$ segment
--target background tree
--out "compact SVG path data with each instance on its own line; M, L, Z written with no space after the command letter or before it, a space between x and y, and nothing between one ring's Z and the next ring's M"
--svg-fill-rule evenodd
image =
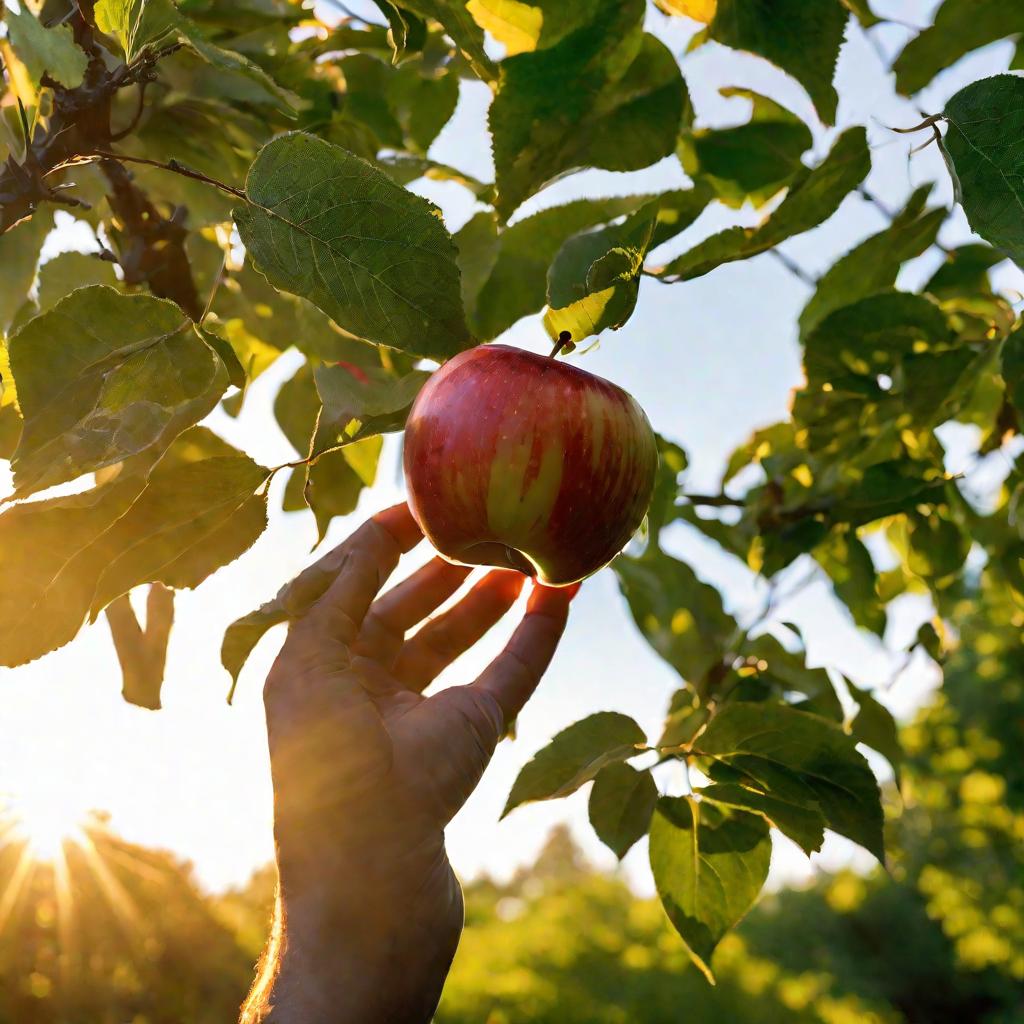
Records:
M194 587L252 545L266 525L269 480L287 472L284 509L312 508L320 533L374 481L383 432L401 430L410 401L433 365L541 310L547 331L581 340L622 325L636 308L642 278L679 286L730 262L752 258L824 222L872 168L864 127L848 127L812 166L808 126L774 101L748 91L750 121L721 131L702 127L673 53L644 26L644 0L509 4L487 0L378 2L388 29L349 16L334 24L290 1L48 0L4 5L0 227L1 455L9 459L15 488L0 519L0 662L15 667L71 641L85 621L107 613L131 701L156 708L175 589ZM994 292L987 272L1005 257L1024 260L1020 217L1024 81L1001 74L967 87L917 126L943 147L970 225L991 244L956 247L918 293L894 288L901 266L935 244L948 212L918 189L885 229L843 256L815 285L799 323L805 375L788 420L760 431L733 455L718 494L688 491L685 453L667 438L646 543L614 566L640 632L681 677L663 732L655 738L620 713L597 713L561 733L523 769L506 806L567 795L593 780L589 809L596 832L620 857L646 833L659 896L691 957L710 978L713 949L755 901L769 869L771 826L813 852L829 828L884 858L879 786L856 743L876 749L898 772L903 757L890 716L871 695L806 662L801 636L772 614L738 622L716 591L661 545L669 524L687 522L780 592L804 569L826 574L859 626L882 635L894 596L925 594L936 612L911 645L942 661L951 645L958 604L980 587L992 623L1017 623L1024 603L1016 464L983 496L949 466L941 431L954 422L974 427L973 465L1016 456L1023 333L1009 299ZM823 124L836 120L833 72L848 20L877 24L868 4L663 0L662 10L707 24L700 37L770 59L804 87ZM909 94L967 50L1024 29L1003 5L950 0L896 61L896 87ZM306 359L276 398L275 417L298 454L290 464L265 468L199 423L217 406L237 415L250 382L292 344ZM515 220L521 204L557 178L580 168L633 171L677 154L691 186L651 195L584 199ZM488 83L495 182L482 183L428 156L468 76ZM424 176L455 182L479 202L475 216L452 238L432 206L402 186ZM222 662L235 679L259 636L288 615L274 600L226 630ZM764 209L757 228L729 227L681 251L671 244L711 203ZM100 259L69 253L39 265L57 203L95 234ZM946 915L959 954L993 958L1002 935L972 912ZM964 777L963 812L996 788L982 768ZM955 827L956 850L969 851L981 830L977 813ZM147 629L140 629L126 594L150 585ZM942 900L945 876L919 869L920 887ZM86 477L87 489L45 493ZM991 907L1009 922L1014 905ZM670 783L680 765L688 786Z

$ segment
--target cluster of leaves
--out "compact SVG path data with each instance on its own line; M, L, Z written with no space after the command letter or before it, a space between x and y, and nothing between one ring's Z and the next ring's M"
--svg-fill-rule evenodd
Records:
M776 102L746 90L748 122L719 130L701 126L674 55L645 26L644 0L508 3L503 0L378 0L387 27L350 17L328 25L294 0L27 0L3 9L0 169L0 456L10 461L15 489L0 520L0 664L15 667L71 641L83 623L107 609L124 667L147 666L129 695L157 706L165 632L124 628L133 587L192 588L247 549L265 528L269 479L288 470L284 510L313 509L320 534L374 482L383 432L398 430L428 368L542 310L547 331L580 339L622 326L635 309L643 277L681 283L763 253L825 221L864 180L872 166L863 127L846 128L812 165L810 128ZM798 634L739 624L713 589L661 546L665 528L686 521L768 579L802 558L821 566L860 627L882 634L889 600L909 590L930 594L937 614L915 641L941 659L944 615L959 591L972 548L1002 575L1010 601L1024 601L1015 471L996 511L976 506L948 470L937 429L954 420L978 427L980 460L1018 431L1024 332L986 274L1003 255L1024 256L1020 222L1024 81L1003 75L968 87L925 124L939 133L971 225L994 245L956 249L918 295L894 289L901 265L934 245L946 212L917 191L887 229L846 254L817 284L799 323L807 373L789 420L760 432L730 460L727 495L686 496L684 452L666 440L646 551L615 564L639 630L682 678L662 735L652 742L630 718L605 712L567 729L522 772L507 805L566 795L592 780L591 816L598 833L620 856L648 832L652 867L669 916L707 976L714 947L754 902L768 871L772 825L812 852L830 828L884 857L878 786L856 743L870 745L900 767L893 721L869 693L845 686L859 713L848 722L828 671L807 666ZM825 125L836 119L833 73L848 21L877 22L864 0L758 3L742 0L660 0L665 12L705 22L699 37L767 58L803 85ZM274 416L298 456L289 466L264 467L199 424L216 407L237 416L249 384L291 346L306 358L276 397ZM935 25L912 42L896 66L899 89L918 88L921 69L1023 28L998 4L945 0ZM630 172L675 155L692 184L659 194L583 199L513 220L522 203L560 176L586 167ZM486 184L429 156L468 81L488 87L495 181ZM654 267L648 254L683 233L711 203L767 208L759 227L724 229ZM477 211L453 238L432 205L403 187L422 177L456 183L477 201ZM71 253L40 263L58 202L95 234L97 256ZM287 615L273 606L225 644L224 662L235 677L262 630ZM707 783L683 796L660 796L652 769L678 761ZM91 473L94 487L42 495Z

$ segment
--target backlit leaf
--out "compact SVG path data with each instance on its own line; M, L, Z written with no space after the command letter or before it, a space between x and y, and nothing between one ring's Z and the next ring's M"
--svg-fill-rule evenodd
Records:
M900 770L903 759L903 752L899 737L899 730L892 714L869 690L860 688L847 679L847 687L859 709L851 725L850 732L855 741L862 743L879 753L888 760L893 769L898 785L900 778Z
M674 260L658 272L666 280L678 281L700 277L724 263L749 258L772 248L788 238L809 230L829 218L839 207L842 201L866 176L871 166L864 128L850 128L838 138L829 154L819 166L797 178L780 206L757 228L733 227L714 235Z
M806 89L822 121L827 124L834 124L838 98L832 82L848 16L847 10L834 0L809 3L804 0L778 0L768 3L745 0L718 0L715 16L710 26L710 38L732 48L749 51L767 59L792 76Z
M522 202L560 174L590 166L622 171L642 168L673 152L686 91L674 56L658 39L641 32L643 0L605 0L597 17L550 48L508 58L502 62L499 90L489 110L498 190L497 211L504 221Z
M750 90L724 87L720 92L723 97L741 97L752 102L750 121L732 127L687 131L680 138L678 152L683 168L692 179L708 184L721 200L731 206L738 207L749 201L757 208L806 171L800 157L812 146L813 138L808 127L792 113L770 99Z
M18 13L8 6L2 15L7 24L11 42L30 75L37 88L45 74L71 90L82 84L88 61L86 54L75 42L70 25L60 25L50 28L45 27L23 2Z
M658 791L649 771L635 769L624 762L605 766L596 776L591 792L588 806L590 822L599 838L621 859L628 851L647 831L658 796Z
M698 803L691 798L663 798L658 801L650 828L650 861L657 891L668 917L681 936L694 963L710 981L714 981L710 960L715 948L726 933L741 920L754 903L766 879L772 853L768 825L761 816Z
M579 721L560 732L524 766L514 784L502 813L503 817L516 807L524 803L567 796L592 779L606 766L625 761L641 752L646 739L642 730L633 719L620 713L600 712Z
M53 225L52 214L47 208L35 213L32 217L0 235L0 314L0 336L6 334L26 301L36 277L36 272L42 246Z
M590 21L601 7L602 0L577 0L570 4L557 0L469 0L465 7L479 25L506 47L506 57L552 46L576 29Z
M486 81L492 80L495 76L494 65L485 52L483 31L473 19L464 0L401 0L400 6L414 12L422 18L435 20L443 26L446 32L467 58L477 76Z
M772 825L795 842L807 855L819 851L824 840L825 819L817 808L787 802L746 786L722 782L699 790L702 801L708 801L723 806L753 812L761 815Z
M910 40L894 63L897 90L906 95L916 92L928 84L935 75L949 67L967 53L1001 38L1020 33L1024 25L1020 10L1015 4L997 0L944 0L935 14L932 24Z
M174 303L144 295L124 295L103 285L77 289L47 312L30 321L9 340L10 359L25 427L12 463L20 496L121 461L150 447L164 445L211 410L228 384L225 367Z
M253 262L275 286L307 298L347 330L362 338L429 358L444 359L473 344L464 322L454 244L431 204L394 184L386 175L344 150L309 135L288 133L262 148L245 183L248 202L234 212L236 225Z
M283 89L259 66L243 55L220 47L211 42L194 22L180 11L172 0L98 0L94 10L97 27L115 37L124 51L126 60L131 63L145 48L163 46L178 40L189 46L204 60L220 70L241 75L256 88L255 95L287 115L295 116L294 96Z
M723 609L721 596L715 588L701 581L687 564L655 549L638 558L620 556L612 565L638 628L653 648L691 684L698 685L709 670L721 662L726 649L737 630L736 623Z

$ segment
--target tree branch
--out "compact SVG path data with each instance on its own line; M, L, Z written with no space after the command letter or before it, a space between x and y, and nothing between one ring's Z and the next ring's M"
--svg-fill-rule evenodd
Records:
M167 648L174 615L174 595L172 590L159 583L152 583L149 588L145 631L141 628L127 594L120 596L108 606L105 613L123 676L123 697L128 702L153 711L161 707L160 695L165 669Z

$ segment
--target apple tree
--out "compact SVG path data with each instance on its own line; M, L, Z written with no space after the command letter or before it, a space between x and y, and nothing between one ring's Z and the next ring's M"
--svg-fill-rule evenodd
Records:
M1024 329L1009 298L993 288L988 272L1007 257L1024 267L1024 79L1006 73L974 82L915 127L941 147L976 242L943 249L938 238L951 212L919 188L898 211L863 186L873 164L865 126L846 126L817 158L809 125L775 101L745 89L749 119L730 128L708 128L691 100L678 58L651 28L679 17L699 22L690 47L712 42L770 60L805 90L823 126L836 122L835 66L852 18L869 33L881 22L865 0L658 0L659 12L639 0L381 0L359 16L334 0L8 0L0 5L0 452L14 479L0 516L0 664L14 668L71 642L86 621L107 616L131 702L157 708L176 589L193 588L250 547L267 525L269 480L286 473L283 510L311 509L321 535L373 483L384 432L396 432L432 367L538 314L550 335L614 342L646 286L673 285L685 311L688 282L731 262L779 253L779 244L823 224L852 193L884 210L890 222L817 277L791 265L810 288L798 326L805 375L788 419L761 430L733 454L717 493L691 492L685 452L666 436L646 536L612 565L639 632L680 677L662 732L651 736L621 713L596 713L560 733L521 770L506 807L564 796L591 782L589 810L596 833L619 857L648 834L652 871L668 916L707 977L714 947L755 901L768 872L773 827L812 853L831 829L885 860L880 788L857 744L879 751L899 776L900 752L892 717L871 694L806 659L801 635L771 613L741 622L664 540L677 523L699 532L778 593L799 570L826 576L857 626L882 637L889 603L904 592L927 595L935 612L911 644L940 663L953 641L948 612L979 581L1005 621L1024 624L1021 421L1024 404ZM1024 16L1010 3L944 0L932 26L915 35L894 63L896 89L910 96L968 50L1024 32ZM202 424L215 407L237 416L251 382L291 347L305 358L277 396L273 414L297 453L287 466L262 466ZM659 193L589 197L518 216L522 204L557 179L584 168L634 172L667 158L679 159L688 185ZM430 156L468 81L486 83L495 181L483 182ZM225 630L222 662L234 680L260 636L295 610L285 593ZM455 183L473 198L475 213L453 236L433 205L406 187L423 178ZM711 206L761 210L757 227L732 226L685 246L678 238ZM917 292L895 287L904 263L939 245L942 264ZM90 235L96 252L40 257L56 222ZM953 472L941 432L950 422L972 426L969 469ZM126 595L148 586L148 622L142 630ZM1002 462L986 494L973 490L971 474ZM662 784L670 765L686 768L685 793Z

